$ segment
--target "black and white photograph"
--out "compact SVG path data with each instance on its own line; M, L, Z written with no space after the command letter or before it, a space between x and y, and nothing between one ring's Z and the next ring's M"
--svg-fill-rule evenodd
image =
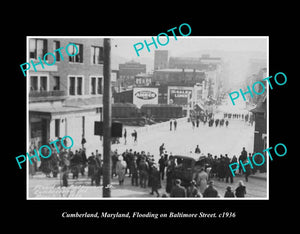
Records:
M187 29L182 26L182 35L178 31L176 37L166 34L158 36L114 36L110 37L96 36L26 36L26 61L20 65L20 72L26 79L27 100L26 107L26 146L27 153L17 159L17 167L26 171L26 200L100 200L107 199L130 200L213 200L269 200L269 164L276 160L274 154L283 155L286 149L285 144L269 145L269 94L276 85L284 85L286 74L279 70L277 74L269 74L269 36L199 36L187 35ZM272 146L272 150L265 151Z

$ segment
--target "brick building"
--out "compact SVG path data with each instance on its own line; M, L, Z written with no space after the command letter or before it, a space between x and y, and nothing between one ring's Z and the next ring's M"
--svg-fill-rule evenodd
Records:
M28 135L31 144L36 147L40 145L47 144L49 140L68 135L72 137L74 141L74 148L80 148L82 136L86 137L87 143L87 147L96 140L99 141L99 137L94 136L93 132L94 128L94 121L99 120L102 116L103 71L103 38L85 38L81 37L77 38L27 37L28 62L32 60L36 65L34 70L33 65L29 70L27 75L28 83L27 87L29 100L28 109L29 114L27 119L29 128ZM56 60L55 64L53 56L50 55L46 56L46 62L52 66L43 65L38 64L39 58L43 59L46 53L54 53ZM76 46L66 46L73 42ZM66 49L70 55L77 54L74 56L67 56ZM56 49L63 47L60 51ZM78 51L74 51L77 47Z

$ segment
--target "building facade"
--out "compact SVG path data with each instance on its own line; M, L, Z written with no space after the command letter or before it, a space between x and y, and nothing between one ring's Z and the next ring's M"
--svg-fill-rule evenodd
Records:
M30 37L28 40L28 58L36 64L39 62L39 57L43 59L46 53L53 53L55 57L51 56L45 57L48 64L56 63L51 66L44 65L44 69L41 65L36 65L35 70L31 68L28 73L28 87L27 87L29 99L28 109L29 113L28 121L30 145L36 147L44 144L48 144L51 140L68 135L72 137L74 141L73 149L81 147L81 140L84 136L87 141L87 145L91 146L94 141L99 141L99 136L94 136L94 121L99 121L102 117L103 72L103 39L99 38L38 38ZM69 56L64 49L68 47L68 53L76 56ZM66 46L71 43L75 44L76 46ZM56 50L62 47L64 47L60 50ZM77 47L78 51L74 51Z
M155 50L154 59L154 70L156 70L168 68L168 50Z
M134 87L135 82L135 76L141 73L146 73L146 64L142 64L137 62L131 61L123 64L119 64L119 80L121 87L125 88L125 89Z

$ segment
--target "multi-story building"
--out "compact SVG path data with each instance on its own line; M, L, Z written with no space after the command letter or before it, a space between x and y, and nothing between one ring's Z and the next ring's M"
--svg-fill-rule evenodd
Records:
M121 85L121 87L123 87L126 89L130 87L131 89L135 83L135 76L141 73L146 73L146 64L142 64L137 62L131 61L123 64L119 64L119 81Z
M188 69L196 69L200 70L211 71L217 69L217 66L221 65L222 61L223 60L219 57L212 57L211 58L209 54L204 54L200 57L170 57L168 65L169 68Z
M162 69L154 71L153 78L152 82L162 85L164 84L173 85L183 85L192 86L196 84L197 83L201 83L204 81L205 77L205 72L199 70L193 69L173 69L167 68L169 69Z
M36 65L36 71L32 67L29 71L28 81L29 99L29 117L28 122L30 143L37 147L40 145L46 144L52 139L68 135L72 137L74 141L73 148L80 147L82 136L87 140L87 147L92 144L95 140L99 142L99 136L94 136L94 121L99 121L102 117L103 70L103 39L99 38L40 38L30 37L28 40L29 53L28 58L36 64L39 62L39 56L42 60L46 53L54 53L56 60L55 64L49 67L45 64L44 68L40 65ZM76 46L68 46L68 54L77 54L74 56L68 56L65 50L66 46L73 42ZM47 56L48 64L54 63L54 56ZM62 47L62 50L54 51ZM77 47L78 51L73 51Z
M135 86L140 87L147 86L151 85L152 81L153 74L146 74L142 73L135 76Z
M168 50L155 50L154 59L154 70L156 70L168 68Z

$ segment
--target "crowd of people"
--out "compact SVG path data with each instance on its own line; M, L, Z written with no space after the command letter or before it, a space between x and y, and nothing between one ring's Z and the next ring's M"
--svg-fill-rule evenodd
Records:
M165 193L162 194L163 197L220 197L213 184L213 179L233 184L233 176L229 168L229 164L237 161L237 157L235 155L231 160L227 154L213 157L210 153L206 156L202 154L202 166L199 171L194 174L194 179L190 181L188 186L183 187L180 180L176 176L174 172L175 168L179 166L177 161L173 157L172 153L168 154L163 143L159 148L159 152L161 156L157 162L154 160L154 156L144 151L139 152L133 151L130 149L120 154L116 151L112 153L112 177L118 176L120 185L122 185L126 174L131 180L131 186L139 186L143 188L151 188L151 193L160 196L159 189L163 188L161 181L166 180ZM230 185L228 186L224 197L244 197L246 193L246 188L241 179L234 194ZM241 170L240 175L245 174L246 181L248 181L248 176L256 169L246 168L246 174ZM244 147L238 160L243 160L248 156ZM198 145L196 149L200 153L201 152ZM122 167L118 166L120 163Z
M139 152L128 149L121 153L116 150L111 153L111 178L117 177L120 186L123 186L126 179L130 178L131 186L139 186L145 189L151 189L149 194L154 194L158 197L219 197L221 196L214 186L213 180L217 180L221 182L233 183L233 176L228 165L241 160L246 166L246 173L240 167L236 175L244 175L247 183L249 175L257 171L257 167L250 168L247 159L252 157L251 152L248 155L244 147L239 157L234 156L230 159L227 154L218 156L210 154L204 155L201 151L199 145L197 145L194 153L198 154L202 161L202 166L194 175L192 180L188 181L188 185L182 186L182 182L174 173L175 169L178 165L172 154L167 152L163 142L159 147L159 152L160 158L155 162L154 155L143 151ZM103 173L103 165L102 156L97 150L87 157L84 145L87 141L83 138L81 143L82 147L74 151L70 149L66 150L62 146L58 144L59 154L54 145L50 146L52 150L52 155L48 158L40 158L41 162L38 169L36 157L32 158L33 163L29 167L31 175L34 175L37 170L42 171L48 178L52 172L52 177L57 177L60 172L63 186L68 186L69 173L73 179L78 179L79 175L84 176L87 170L87 177L90 178L91 185L100 186ZM205 126L207 121L209 126L228 126L230 119L241 119L248 123L252 119L251 115L224 113L224 119L214 119L214 115L208 115L204 118L191 118L193 128L198 127L201 120ZM224 197L243 197L246 193L246 188L241 180L237 189L233 193L231 186L227 187ZM170 123L170 131L176 130L177 124L173 119ZM137 133L135 131L131 134L135 142L137 142ZM127 132L125 128L124 133L125 145L126 143ZM30 148L30 154L33 155L35 147ZM164 190L161 182L166 179ZM160 189L165 191L161 196ZM48 155L48 152L43 152L43 155ZM47 147L42 149L47 151Z
M226 126L227 128L229 124L229 120L239 119L244 121L250 125L253 126L254 117L250 114L245 114L229 113L225 113L223 114L223 118L215 118L214 114L212 113L206 113L208 114L196 115L192 115L190 118L190 120L192 124L193 130L196 126L197 129L200 125L201 122L204 126L208 123L208 126L211 127L215 126L216 127L221 127Z
M245 175L245 180L248 181L248 177L251 173L255 173L258 168L250 168L250 165L246 165L247 157L251 158L252 154L247 155L247 152L244 147L238 159L235 155L230 159L227 154L213 157L211 154L206 155L202 154L198 144L194 152L198 154L202 161L200 170L195 173L192 179L187 186L183 187L180 179L176 177L174 172L179 163L178 161L174 160L172 153L167 154L164 143L159 148L160 157L156 162L153 155L144 151L139 152L128 149L121 153L116 150L111 153L112 170L111 178L117 177L120 186L123 186L125 178L130 178L131 186L139 186L146 189L151 189L150 194L154 194L158 197L161 195L159 191L162 187L162 181L166 179L165 193L162 193L162 197L220 197L220 195L214 186L213 179L229 183L233 183L233 176L229 168L229 164L242 160L246 166L246 172L240 171L236 174ZM102 156L97 150L88 157L86 155L86 151L84 147L74 151L70 150L66 150L58 144L59 153L57 153L56 148L52 146L52 156L48 158L41 158L41 163L39 168L37 168L37 161L33 159L33 164L30 164L30 172L33 176L36 170L41 170L48 178L52 172L53 177L56 177L60 171L63 186L68 186L69 173L73 179L78 179L79 175L84 176L87 168L87 175L90 179L92 185L100 186L103 166ZM231 190L232 188L228 186L224 197L243 197L246 192L246 187L240 180L239 185L234 194ZM48 155L48 152L43 152L43 155ZM31 152L33 155L33 148Z

